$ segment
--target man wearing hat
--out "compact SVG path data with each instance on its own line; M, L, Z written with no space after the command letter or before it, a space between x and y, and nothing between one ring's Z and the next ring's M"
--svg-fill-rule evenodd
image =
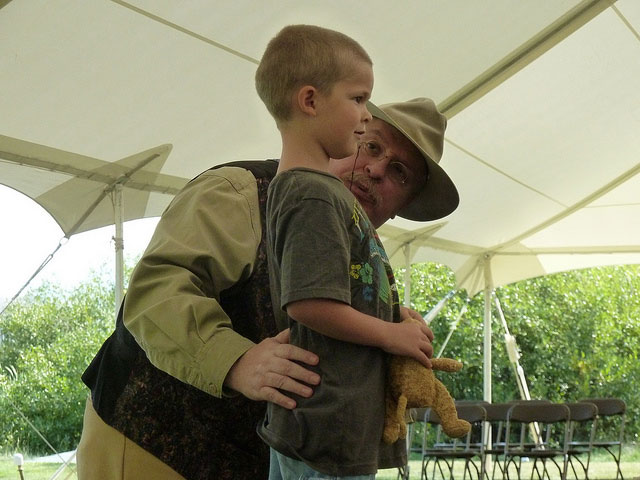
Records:
M257 435L256 426L264 417L265 399L289 409L296 406L291 394L309 398L321 378L303 365L316 365L318 356L288 344L288 330L277 334L270 297L263 224L268 185L278 168L275 161L238 162L209 170L194 179L177 195L162 216L149 245L135 269L115 328L82 377L91 390L78 452L78 479L195 479L267 479L270 452ZM406 102L368 107L373 116L356 156L331 161L330 170L352 191L376 228L396 215L419 221L435 220L451 213L458 205L457 189L440 166L446 120L430 99L420 98ZM416 185L407 196L401 188L409 175Z

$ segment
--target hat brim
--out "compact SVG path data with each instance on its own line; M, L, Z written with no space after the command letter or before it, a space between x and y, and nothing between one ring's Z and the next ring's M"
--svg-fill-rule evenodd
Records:
M414 145L421 153L426 163L428 170L428 176L427 180L422 188L409 204L402 208L397 214L404 218L416 221L427 221L440 219L452 213L459 204L459 194L453 182L441 166L429 156L412 137L389 116L372 102L368 102L367 107L372 116L377 118L394 127Z

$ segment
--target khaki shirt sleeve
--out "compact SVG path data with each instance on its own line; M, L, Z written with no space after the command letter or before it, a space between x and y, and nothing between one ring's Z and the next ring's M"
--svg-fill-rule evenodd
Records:
M223 395L223 382L230 368L254 343L233 331L232 323L219 304L220 292L249 277L252 273L261 236L261 228L256 181L251 173L241 168L228 167L208 171L193 180L175 197L162 216L146 250L132 274L124 305L124 323L143 349L153 365L169 374L210 394L219 397Z

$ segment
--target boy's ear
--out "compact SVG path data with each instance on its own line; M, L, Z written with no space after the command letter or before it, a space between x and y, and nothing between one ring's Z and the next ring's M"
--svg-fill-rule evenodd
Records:
M299 110L304 114L312 116L316 116L317 110L318 90L314 87L310 85L305 85L299 89L296 98L296 103Z

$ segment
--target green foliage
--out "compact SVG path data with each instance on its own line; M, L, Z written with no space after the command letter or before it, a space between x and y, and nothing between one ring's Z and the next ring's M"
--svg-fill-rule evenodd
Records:
M532 398L547 398L554 401L573 401L589 397L619 397L627 402L627 439L637 441L640 430L640 400L631 387L640 383L640 363L638 359L638 346L640 339L640 265L630 265L579 270L535 278L496 289L510 333L516 337L521 356L520 363L525 373ZM431 325L435 335L434 350L436 355L466 303L469 307L454 329L443 355L464 361L465 367L460 373L439 376L456 399L483 399L483 334L484 300L482 292L469 300L464 291L459 291L450 299ZM413 266L411 276L411 307L425 315L449 292L455 289L455 279L449 268L429 263ZM496 309L492 305L492 397L494 401L507 401L519 397L514 368L507 355L504 339L505 332ZM401 299L404 270L397 272Z
M574 271L532 279L496 289L511 334L516 337L531 396L558 401L571 401L586 397L619 396L627 402L627 441L637 441L640 430L640 401L633 390L640 382L638 347L640 336L640 266L622 266ZM84 403L88 392L79 377L114 327L113 281L97 274L71 292L48 284L25 294L0 317L0 451L12 452L20 450L32 453L50 453L48 448L16 410L22 412L58 450L74 449L80 436ZM449 292L455 292L431 324L435 335L434 348L437 355L450 334L443 356L461 359L466 367L457 374L438 374L454 397L460 399L479 399L483 397L483 331L484 301L482 293L469 299L464 291L456 291L454 274L446 267L429 263L413 266L411 273L411 307L425 315ZM514 371L505 348L504 329L495 310L492 316L492 351L493 401L506 401L519 397ZM403 299L403 269L396 272Z
M0 346L0 390L0 425L2 429L0 436L0 451L24 450L33 453L51 453L47 446L19 412L23 414L57 450L73 449L77 444L81 430L83 410L88 391L79 378L82 373L114 326L113 286L97 275L71 292L48 283L27 294L9 307L0 320L1 341Z

